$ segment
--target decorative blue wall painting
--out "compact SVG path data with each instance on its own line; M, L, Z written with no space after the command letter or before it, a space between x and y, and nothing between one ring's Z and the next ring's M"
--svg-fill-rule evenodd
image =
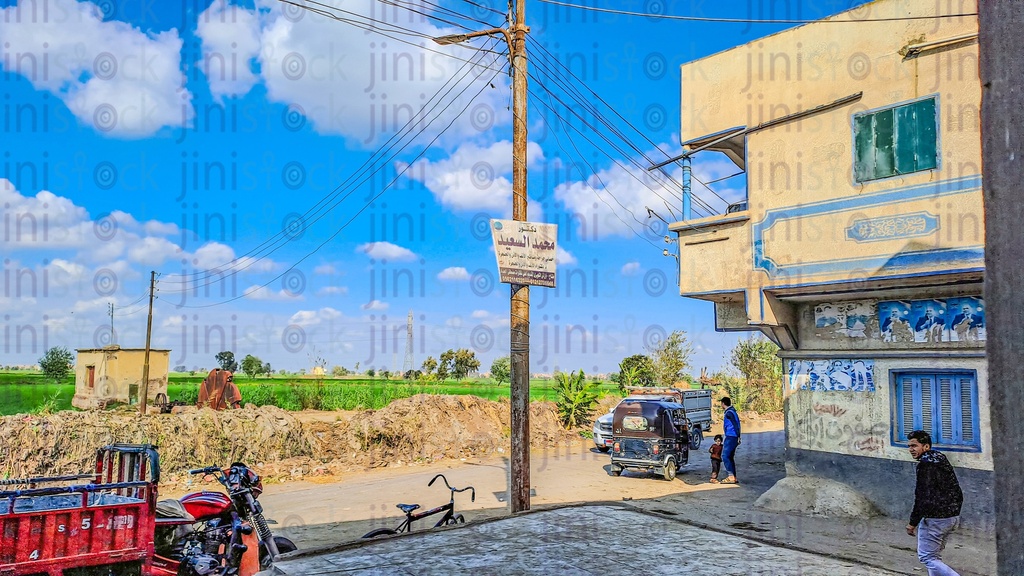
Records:
M875 388L873 376L874 365L872 360L830 359L832 360L789 360L789 389L794 390L874 392Z

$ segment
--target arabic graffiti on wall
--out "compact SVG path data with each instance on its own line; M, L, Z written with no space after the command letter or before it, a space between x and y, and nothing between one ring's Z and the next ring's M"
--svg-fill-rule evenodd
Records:
M875 363L871 360L830 359L828 360L790 360L788 373L789 379L789 389L795 390L874 392L875 388L873 373Z
M849 411L836 404L815 404L803 411L793 415L790 444L795 447L807 449L832 451L842 453L881 453L885 446L885 438L888 432L888 425L883 422L873 422L864 414Z

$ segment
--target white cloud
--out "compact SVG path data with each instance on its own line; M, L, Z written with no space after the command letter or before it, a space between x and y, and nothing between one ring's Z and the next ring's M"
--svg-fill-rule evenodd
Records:
M471 142L463 144L448 157L437 161L419 160L408 173L413 178L423 182L440 204L455 210L490 210L505 214L510 213L512 202L511 172L512 168L512 143L508 141L498 141L487 147L481 147ZM538 143L530 142L527 148L527 165L535 165L545 157ZM531 211L531 217L536 217L537 213Z
M275 301L302 300L303 298L301 294L296 293L285 290L274 291L264 286L253 285L243 291L244 298L252 300L263 301Z
M164 126L178 127L190 125L193 115L192 94L182 87L184 82L180 59L182 41L175 29L157 33L146 33L122 21L105 19L101 8L94 3L69 0L49 0L47 8L50 17L35 17L40 3L23 0L17 5L0 10L0 35L4 40L0 57L6 71L24 76L37 90L47 90L61 99L79 120L101 132L115 136L135 138L152 135Z
M382 302L378 300L373 300L361 306L362 310L369 310L380 311L387 310L389 306L387 303Z
M362 252L374 259L380 260L399 261L409 261L417 259L417 255L408 249L389 242L381 242L363 243L356 248L357 252Z
M330 321L335 320L343 316L341 312L331 307L325 307L315 311L311 310L301 310L293 314L287 323L305 327L316 325L326 321Z
M556 265L574 265L577 263L577 259L571 253L564 249L560 246L556 246Z
M318 290L316 294L319 296L336 295L342 296L347 295L349 291L348 287L344 286L328 286Z
M334 265L330 264L323 264L315 267L313 273L319 275L333 275L338 273L337 269Z
M487 318L491 316L491 312L484 310L475 310L471 313L471 317L475 319L482 319Z
M681 171L673 169L670 178L660 173L651 173L639 167L615 164L590 176L587 180L566 182L555 187L553 196L587 223L586 237L601 240L613 236L631 236L635 233L652 235L652 230L636 222L634 218L651 225L658 235L665 232L664 224L655 218L648 219L647 206L669 221L678 218L681 208L679 184ZM713 179L731 174L722 173L729 169L725 162L718 161L694 166L694 173L705 179ZM726 205L694 180L694 193L697 198L708 203L715 212L723 213ZM696 199L694 203L694 217L706 215ZM670 154L675 152L671 145L661 145ZM732 193L725 194L716 187L716 191L728 199Z
M207 77L211 92L218 100L225 96L243 96L259 81L253 70L253 63L260 53L260 24L256 12L221 0L216 0L198 18L196 34L202 41L203 55L199 66Z
M641 267L640 263L635 261L630 262L622 266L621 271L622 276L631 276L635 275L640 271Z
M458 281L469 280L470 276L465 267L450 267L441 271L436 277L440 280L449 280Z
M163 238L153 237L147 237L138 242L132 243L130 248L128 248L128 257L134 262L147 266L158 266L167 260L180 255L182 251L179 246Z

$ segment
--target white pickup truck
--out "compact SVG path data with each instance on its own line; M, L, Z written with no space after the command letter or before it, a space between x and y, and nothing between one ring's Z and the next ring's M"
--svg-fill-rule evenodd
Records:
M709 389L691 389L640 387L626 387L627 397L622 400L635 399L650 399L663 400L675 402L684 406L689 423L691 443L691 449L696 450L700 447L703 437L703 432L710 430L712 417L711 413L712 399L713 390ZM607 452L612 444L612 429L613 407L609 412L596 419L593 426L593 440L598 449Z

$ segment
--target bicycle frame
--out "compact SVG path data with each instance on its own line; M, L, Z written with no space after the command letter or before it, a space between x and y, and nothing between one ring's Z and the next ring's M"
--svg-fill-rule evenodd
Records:
M434 526L434 528L440 527L449 521L454 517L454 503L451 502L420 513L411 512L406 513L406 519L396 528L396 532L411 532L413 522L435 515L442 512L446 512Z
M399 504L398 506L405 514L405 518L395 529L387 528L379 528L366 534L362 538L370 538L401 533L407 533L412 531L412 523L428 517L443 513L442 518L433 526L436 528L445 525L465 523L463 515L455 513L454 493L458 492L471 491L471 500L475 502L475 489L471 486L459 489L451 486L442 474L438 474L428 483L429 487L439 478L443 480L450 493L450 502L422 512L414 511L420 507L415 504L411 505Z

